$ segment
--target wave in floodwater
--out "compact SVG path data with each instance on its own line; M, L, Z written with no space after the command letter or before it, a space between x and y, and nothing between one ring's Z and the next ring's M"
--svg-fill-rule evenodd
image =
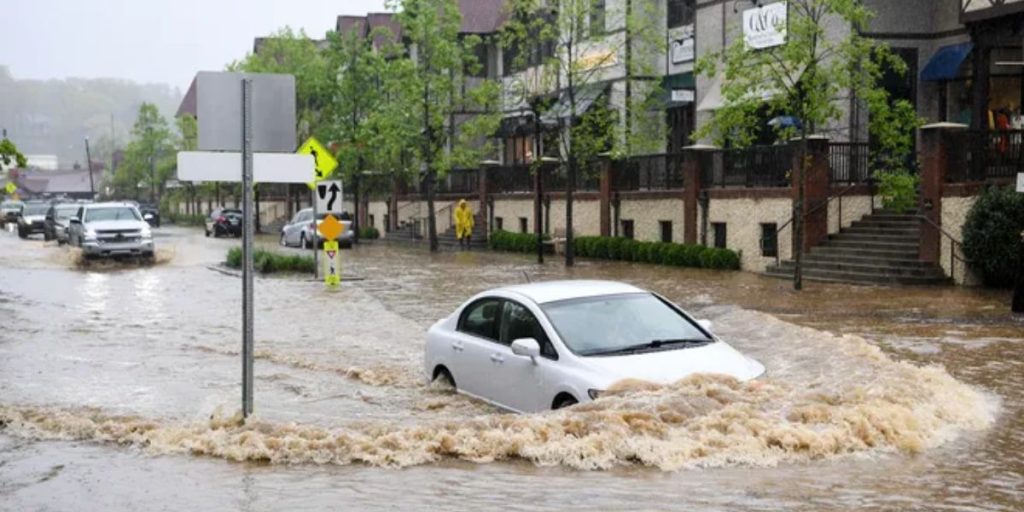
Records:
M56 253L57 257L63 264L72 269L77 270L102 271L119 270L168 264L174 259L175 253L174 248L157 248L153 257L149 259L132 256L128 257L87 258L81 249L77 247L66 247L67 250Z
M10 434L38 439L86 440L138 447L154 454L188 454L218 457L234 461L263 461L272 463L353 464L400 467L457 459L482 463L510 459L524 459L540 465L558 465L585 470L602 470L624 465L640 465L666 470L737 465L764 466L861 455L918 453L952 440L964 432L982 430L993 424L999 404L987 395L956 380L940 367L921 367L893 360L860 337L832 335L792 325L760 313L729 309L717 312L716 324L727 339L746 333L744 350L765 362L770 372L764 379L742 383L725 376L695 375L666 387L638 381L620 382L598 401L544 414L481 414L478 409L445 406L464 398L421 385L424 401L417 408L439 411L440 419L418 419L412 426L381 422L340 425L334 428L270 422L253 417L243 424L238 413L215 412L209 421L190 423L131 416L116 416L98 409L0 405L0 429ZM336 370L297 359L284 364L315 370Z

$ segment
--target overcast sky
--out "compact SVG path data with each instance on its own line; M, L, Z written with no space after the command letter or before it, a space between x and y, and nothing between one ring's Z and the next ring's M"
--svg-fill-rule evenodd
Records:
M250 51L255 37L269 34L286 25L304 29L310 37L320 38L334 26L336 16L343 14L363 15L367 12L384 10L385 0L15 0L4 2L5 22L0 34L0 65L7 65L15 78L117 77L142 82L165 83L184 91L197 70L221 70L226 64Z

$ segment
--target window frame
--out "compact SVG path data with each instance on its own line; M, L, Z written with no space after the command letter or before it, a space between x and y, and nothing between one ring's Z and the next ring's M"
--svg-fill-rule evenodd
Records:
M778 240L777 223L760 223L761 231L761 257L778 257ZM770 239L772 243L769 248L767 243ZM770 231L770 237L767 235Z
M712 232L714 238L713 247L718 248L728 248L727 223L723 222L711 222Z
M507 299L495 296L486 296L475 300L463 308L461 312L455 329L458 333L494 343L499 345L503 345L500 340L501 332L501 322L504 311L504 303ZM494 301L498 302L498 311L494 328L496 332L497 338L491 338L485 337L477 333L464 330L463 327L467 318L477 305L483 302L489 302Z
M551 335L540 321L538 315L526 305L516 300L505 298L503 303L498 324L499 338L498 343L509 348L514 340L510 339L507 343L500 339L504 335L503 331L506 309L510 306L518 306L527 312L531 317L545 337L545 340L536 339L541 348L541 357L555 361L559 359L558 351L553 342ZM554 355L544 353L545 342L550 348Z
M629 239L631 240L635 239L635 219L620 219L621 234L623 238Z
M607 0L591 0L590 9L588 16L587 36L592 39L601 37L607 34Z
M659 227L660 237L661 241L669 243L673 242L674 228L672 220L659 220ZM666 238L666 232L668 236Z
M669 29L696 24L696 10L697 4L696 0L667 0L666 7L666 24ZM673 16L673 4L675 4L677 9L676 13L678 17Z

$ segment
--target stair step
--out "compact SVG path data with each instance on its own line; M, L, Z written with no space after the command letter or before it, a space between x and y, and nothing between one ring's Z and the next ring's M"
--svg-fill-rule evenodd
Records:
M894 226L866 225L855 223L848 227L842 228L841 232L860 233L901 234L915 236L919 236L922 230L917 226Z
M934 285L945 285L950 283L949 279L945 277L932 277L868 274L857 272L829 271L813 269L804 269L803 274L804 279L819 281L868 284ZM788 271L771 266L764 274L764 276L793 279L793 273L791 269Z
M917 260L919 256L919 251L916 247L912 250L900 249L897 250L856 247L837 247L824 245L813 248L809 254L827 256L862 257L882 259Z
M804 271L808 270L836 272L849 272L882 276L917 277L944 277L933 266L910 266L890 265L878 262L860 263L838 262L828 262L809 260L804 262ZM784 261L777 269L792 272L796 264L792 261Z
M846 239L836 238L838 239L830 239L823 243L825 247L864 249L869 249L893 251L919 252L919 243L916 241L910 242L906 242Z
M842 232L837 234L829 235L829 240L866 241L872 242L901 243L918 244L920 239L918 235L895 234L873 233L847 232Z

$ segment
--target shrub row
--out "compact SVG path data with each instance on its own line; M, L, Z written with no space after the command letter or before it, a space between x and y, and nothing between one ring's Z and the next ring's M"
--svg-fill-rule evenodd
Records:
M489 247L493 250L529 253L537 251L537 238L535 234L525 233L513 233L501 230L497 230L490 234L488 242Z
M364 227L359 230L359 239L376 239L380 238L380 233L378 229L374 227Z
M313 257L302 255L284 255L261 249L255 249L254 256L254 269L261 273L290 272L312 273L315 266ZM232 268L242 268L242 251L240 247L230 248L227 254L226 265Z
M735 251L710 247L661 242L640 241L619 237L586 236L574 239L576 255L583 257L660 264L684 267L739 270L740 266L740 257Z

